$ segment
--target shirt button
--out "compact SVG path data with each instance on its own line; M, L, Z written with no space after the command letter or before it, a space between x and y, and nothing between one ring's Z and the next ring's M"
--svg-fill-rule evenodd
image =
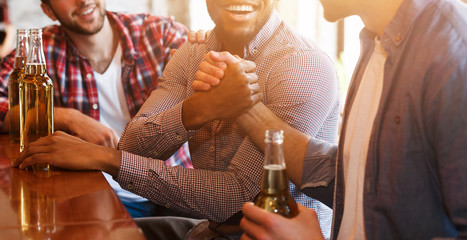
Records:
M258 52L258 50L256 48L252 50L252 53L256 55Z
M92 77L92 75L93 74L90 73L86 74L86 78L89 79L93 78Z
M95 110L99 109L98 108L98 104L97 103L93 103L95 104L92 104L92 108Z
M156 151L153 152L154 155L158 155L158 152Z
M133 189L133 184L131 183L130 184L129 183L127 187L129 190Z
M396 116L395 118L395 122L396 124L400 124L401 120L399 116Z
M171 206L168 202L165 206L166 208L170 208Z
M211 152L214 152L215 151L215 147L213 146L211 146L210 149Z
M177 135L176 138L177 140L181 141L183 139L181 135Z

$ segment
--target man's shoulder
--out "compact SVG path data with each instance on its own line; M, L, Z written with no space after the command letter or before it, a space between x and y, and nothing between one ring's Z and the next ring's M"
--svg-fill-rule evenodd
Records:
M63 31L61 26L57 25L51 25L43 28L42 33L43 31L43 37L44 35L51 36L61 35Z
M137 13L137 14L118 12L110 12L109 14L115 18L120 19L118 20L127 26L138 26L152 24L172 24L174 23L174 19L170 17L160 16L156 15L152 15L148 13Z
M292 29L284 23L279 32L274 36L275 40L269 43L274 45L267 48L267 51L272 51L276 52L281 53L282 58L288 58L296 56L300 56L300 58L307 58L307 57L315 59L318 58L325 61L331 61L328 55L313 42L310 38L306 37Z
M467 24L467 5L457 0L448 0L444 1L436 1L430 6L425 9L416 20L415 25L425 31L423 32L428 39L444 42L449 42L453 41L466 46L467 44L467 31L465 31L465 27Z
M44 27L42 33L43 31L43 44L46 45L51 44L58 45L58 43L59 43L66 40L64 32L61 26L57 25L49 25L51 26Z

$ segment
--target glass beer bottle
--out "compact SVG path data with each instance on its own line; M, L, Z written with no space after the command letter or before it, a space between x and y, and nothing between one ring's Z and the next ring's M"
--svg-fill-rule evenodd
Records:
M27 56L28 37L27 35L28 31L25 29L17 29L17 37L15 57L14 65L14 69L9 76L8 83L9 114L9 121L10 126L9 130L10 142L20 142L20 116L19 109L20 111L19 102L19 82L23 79L25 71L25 67Z
M47 136L52 134L54 130L53 107L53 83L46 73L46 64L42 44L42 29L29 29L29 48L26 65L25 75L24 79L20 83L20 123L20 152L30 143L42 137ZM49 165L32 167L35 170L49 170Z
M283 137L283 130L267 130L265 137L265 160L262 174L261 191L255 203L255 205L268 211L282 215L285 217L292 218L298 214L298 208L296 203L289 193L289 184L286 172L286 167L282 149Z

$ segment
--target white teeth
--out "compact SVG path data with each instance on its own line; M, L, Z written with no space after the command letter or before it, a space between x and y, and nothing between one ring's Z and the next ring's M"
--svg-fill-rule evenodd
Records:
M86 15L91 13L94 9L95 8L91 8L87 10L84 12L80 14L82 15Z
M253 6L249 5L230 5L229 6L228 5L226 9L227 11L244 12L252 12L253 10Z

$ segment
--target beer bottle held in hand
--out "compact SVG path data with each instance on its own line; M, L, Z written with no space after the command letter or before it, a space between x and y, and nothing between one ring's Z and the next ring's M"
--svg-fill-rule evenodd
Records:
M46 73L46 64L42 44L42 29L29 29L29 48L26 65L25 76L20 83L20 123L20 152L30 143L42 137L50 135L54 132L53 103L53 83ZM49 166L39 166L32 168L35 170L48 170Z
M292 218L298 214L298 209L297 204L291 196L289 190L289 184L286 172L286 167L282 149L283 137L283 130L267 130L265 137L265 159L262 174L261 191L255 203L255 205L268 211L279 214L285 217Z
M25 72L25 66L27 57L28 47L28 31L25 29L17 29L17 35L16 50L15 54L14 69L9 76L8 83L9 114L9 134L11 142L20 142L20 118L19 95L19 84L22 80L24 76Z

